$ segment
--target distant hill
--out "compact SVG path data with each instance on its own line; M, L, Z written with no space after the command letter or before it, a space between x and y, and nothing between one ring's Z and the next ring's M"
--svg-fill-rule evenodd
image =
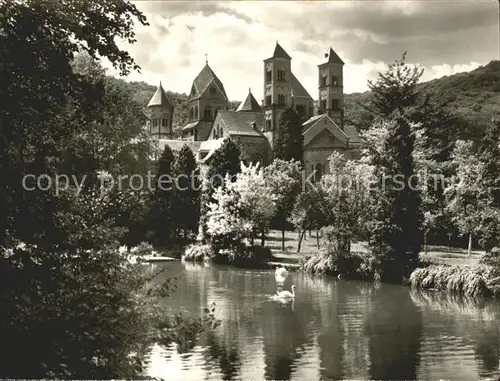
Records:
M491 61L491 62L470 72L460 73L418 84L418 89L424 94L429 95L432 102L442 106L448 111L461 117L469 125L470 133L480 134L488 122L495 116L500 116L500 61ZM371 96L370 92L349 94L345 96L345 112L346 120L355 123L361 120L365 111L358 103L367 104Z
M171 92L165 89L169 98L174 105L174 109L173 128L181 127L188 123L188 111L186 102L188 98L187 94ZM157 87L144 82L127 82L121 79L115 79L118 81L123 81L129 89L135 100L144 107L146 111L146 106L156 90ZM241 101L230 101L229 103L230 109L237 108Z

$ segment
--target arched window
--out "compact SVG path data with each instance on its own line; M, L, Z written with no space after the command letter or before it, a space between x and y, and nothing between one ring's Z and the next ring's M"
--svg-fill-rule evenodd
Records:
M167 127L168 123L168 119L166 118L162 118L162 127Z
M220 139L221 138L223 137L223 129L220 125L219 127L219 131L218 135Z
M318 182L320 181L323 174L323 168L321 164L322 163L316 162L313 166L313 180L314 182Z

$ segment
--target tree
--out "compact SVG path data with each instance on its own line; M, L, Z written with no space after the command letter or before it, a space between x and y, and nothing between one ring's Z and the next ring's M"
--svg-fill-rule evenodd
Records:
M230 138L226 138L220 147L213 155L210 160L207 175L211 182L212 188L215 188L221 185L226 175L233 176L240 172L241 151L237 144Z
M482 188L483 186L481 177L484 172L484 168L483 164L478 158L474 151L472 142L466 142L458 140L452 155L453 164L455 168L457 179L449 184L444 192L447 202L447 210L452 215L452 220L457 226L460 232L469 235L468 255L471 255L473 233L477 231L480 225L482 205Z
M299 236L297 252L300 252L301 248L301 244L306 231L314 229L318 230L328 225L331 218L330 213L332 209L328 196L322 187L308 187L299 194L294 204L289 220L299 231Z
M293 108L286 108L280 116L279 122L275 132L273 147L274 158L288 161L293 160L303 163L303 140L301 118Z
M301 168L300 163L293 160L287 161L276 159L264 169L264 175L267 183L271 190L272 194L276 195L276 213L274 217L274 221L276 225L282 232L282 250L285 250L285 232L288 220L293 209L294 202L301 190Z
M223 184L226 176L233 178L236 174L240 172L241 152L237 144L231 138L226 138L218 150L214 153L209 162L208 167L202 177L202 187L200 211L200 230L202 235L202 239L206 240L206 215L208 211L208 205L212 200L212 195L215 189Z
M157 245L164 245L170 243L170 239L174 236L176 225L175 215L173 213L173 208L175 187L173 167L175 158L171 148L166 144L157 164L157 174L158 186L153 194L152 206L153 224L152 228L153 232L153 243Z
M346 158L343 154L336 152L329 157L329 172L322 177L320 185L328 196L330 208L329 219L328 224L332 226L332 232L329 237L336 242L330 242L335 248L336 254L345 255L350 253L351 242L354 240L361 240L367 236L367 223L370 219L371 211L370 189L373 173L373 167L363 162L350 160Z
M414 167L413 152L415 135L408 120L403 115L396 115L388 123L386 136L384 140L384 152L373 156L377 185L374 190L374 194L376 201L370 246L373 253L377 259L377 265L381 281L399 282L408 277L413 270L419 265L419 254L422 242L422 233L421 229L422 217L420 208L421 198L416 179Z
M176 180L175 195L175 200L173 204L173 215L176 219L176 226L181 232L186 240L188 233L196 234L199 222L200 214L200 209L199 184L197 164L194 155L189 146L184 145L179 152L173 168L173 172Z
M386 118L392 115L396 111L403 112L409 108L416 105L420 98L420 94L417 90L417 85L423 73L423 69L417 67L411 66L406 63L406 51L400 60L396 60L394 63L390 64L385 73L379 73L376 82L368 81L368 86L374 97L367 108L370 113L380 118Z
M275 198L265 180L263 171L258 164L246 166L242 163L241 172L237 174L234 180L227 174L223 185L215 189L213 195L213 202L208 204L207 221L207 230L211 241L217 249L226 249L239 246L243 240L249 239L253 247L254 240L258 232L265 232L268 228L272 217L275 212Z
M4 181L0 182L0 337L13 345L0 349L0 368L4 378L137 378L144 369L146 351L153 337L163 336L159 328L176 328L172 323L159 327L158 317L165 316L146 291L148 280L138 266L131 266L117 247L124 230L114 218L117 209L125 210L120 199L95 191L99 161L84 142L95 124L103 123L98 112L103 95L102 88L86 76L73 71L72 58L82 49L94 57L107 58L124 74L137 67L128 53L119 48L117 40L134 41L133 23L147 24L144 17L133 4L123 1L82 2L66 0L56 2L32 0L25 1L7 0L0 3L0 106L0 173ZM68 169L76 175L89 174L89 179L76 177L86 185L80 189L71 183L66 187L28 190L22 181L25 174L44 175L47 182ZM17 360L24 355L28 355L21 365ZM169 334L160 339L169 340Z

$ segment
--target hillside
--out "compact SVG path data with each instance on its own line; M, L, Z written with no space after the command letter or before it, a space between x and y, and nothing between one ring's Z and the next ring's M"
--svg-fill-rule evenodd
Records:
M418 88L424 95L429 95L432 102L442 106L448 111L460 117L465 121L470 131L464 132L465 135L480 133L485 125L495 116L500 116L500 61L491 61L491 62L470 72L456 74L418 84ZM371 92L349 94L345 96L345 111L346 119L355 124L361 120L365 111L359 104L367 104L371 96Z
M188 111L186 103L188 98L187 94L171 92L165 89L169 98L174 105L174 112L173 127L174 129L186 125L188 122ZM115 79L118 81L123 81L130 90L131 94L133 94L134 98L139 104L143 105L146 111L146 106L156 90L157 87L144 82L127 82L121 79ZM230 101L230 109L235 108L239 106L240 101Z

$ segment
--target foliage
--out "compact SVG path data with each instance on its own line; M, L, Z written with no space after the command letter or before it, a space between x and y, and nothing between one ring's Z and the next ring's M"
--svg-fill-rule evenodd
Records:
M371 95L366 107L361 103L357 106L365 108L364 119L359 122L356 126L359 130L366 130L376 121L387 118L395 112L403 112L416 105L419 100L420 95L417 89L417 85L423 73L423 69L410 65L406 63L406 51L400 60L397 60L388 66L387 70L383 73L379 73L376 82L368 81L368 86L371 92Z
M126 86L121 82L105 76L105 71L98 60L84 53L79 53L72 64L76 72L82 74L95 87L102 90L101 100L93 111L96 119L90 124L91 129L85 134L77 136L78 146L82 152L91 152L94 159L99 169L108 171L115 177L122 174L146 174L153 147L147 132L143 127L146 122L146 118L141 106L133 97Z
M193 153L187 145L184 145L179 152L173 167L173 172L177 182L174 191L174 201L172 209L175 220L175 229L182 233L185 239L189 235L196 235L200 217L200 199L199 192L200 186L198 176L198 170L196 161Z
M469 234L475 231L480 225L481 213L481 178L483 171L483 165L474 152L472 142L466 142L459 140L452 154L452 158L457 177L456 181L451 182L445 190L445 194L447 201L447 208L454 222L458 227L462 234Z
M375 265L374 267L375 258L368 253L360 252L348 252L336 257L322 253L315 254L306 259L302 266L303 271L313 273L340 276L350 280L375 280Z
M328 225L331 218L330 215L332 208L328 195L322 187L318 186L308 187L302 192L298 196L294 204L289 220L300 232L300 233L297 251L300 252L302 240L306 232L314 229L318 230Z
M206 241L207 229L207 216L209 203L213 201L212 196L215 189L221 186L227 176L233 178L240 171L241 153L240 149L236 143L230 138L226 138L219 149L214 153L209 163L208 168L202 179L202 192L200 202L200 219L201 231L203 236L202 239Z
M133 247L148 239L150 235L150 228L151 204L149 201L152 196L150 190L141 190L137 191L131 190L125 190L121 191L111 191L108 196L115 207L112 212L113 216L113 226L125 228L125 230L119 242L128 247Z
M263 171L258 164L246 166L242 162L240 171L232 183L228 174L223 185L215 189L213 196L214 202L208 203L207 222L207 232L211 242L215 243L216 247L225 249L235 245L237 246L245 239L253 240L258 232L264 232L268 229L270 221L275 212L275 199L265 181Z
M272 259L272 253L270 248L258 245L249 246L241 242L233 242L228 248L218 249L212 260L214 263L227 265L228 264L238 267L247 268L261 268L265 267L265 264Z
M416 135L411 131L410 123L400 114L388 122L387 133L384 142L385 152L380 155L375 153L372 157L377 183L373 193L376 201L371 232L370 247L378 262L378 268L382 281L399 282L408 276L418 265L421 242L421 227L422 217L420 209L421 199L414 174L413 149Z
M273 143L273 150L274 158L288 161L293 160L303 163L303 139L301 119L295 110L291 108L286 108L281 114L274 136Z
M172 215L174 199L174 194L173 171L172 167L174 163L174 156L169 146L165 145L163 152L157 164L157 170L158 186L153 194L152 207L152 227L153 235L152 240L155 245L164 245L169 243L173 235L174 226L174 220ZM160 180L166 180L162 184L160 187Z
M410 279L410 286L421 289L434 289L447 292L451 294L455 294L474 297L491 295L491 292L487 285L487 281L489 274L488 268L480 266L474 268L470 268L465 266L454 266L433 265L423 268L419 268L412 272Z
M158 319L166 315L156 307L156 293L147 289L147 281L139 266L130 265L118 246L127 228L115 219L117 209L127 215L130 205L122 205L130 201L116 194L99 195L96 172L108 158L92 149L91 137L102 138L107 132L114 141L107 148L113 154L107 169L114 172L116 162L123 160L122 152L134 152L121 144L132 136L137 109L122 90L106 84L95 61L90 62L86 73L78 72L73 63L74 56L84 50L93 58L106 58L124 74L137 67L130 55L118 47L118 40L134 42L133 23L147 24L143 16L131 2L118 0L94 2L29 0L25 1L6 0L0 3L0 75L2 82L0 90L0 204L0 335L5 343L0 352L0 369L4 378L41 378L130 379L140 377L145 365L145 354L152 341L158 339L178 340L174 332L158 331ZM24 174L44 175L53 180L59 172L88 177L82 190L72 185L63 190L53 188L28 190L21 185ZM102 127L109 123L109 131ZM115 109L109 105L118 102Z
M201 262L207 260L211 260L214 258L215 254L211 245L205 244L194 244L187 247L181 259L188 261Z
M282 248L284 251L284 232L287 227L287 222L293 209L294 202L301 190L301 167L299 162L293 160L287 161L276 159L264 169L264 174L265 180L271 191L276 197L276 212L273 218L274 225L282 230Z

